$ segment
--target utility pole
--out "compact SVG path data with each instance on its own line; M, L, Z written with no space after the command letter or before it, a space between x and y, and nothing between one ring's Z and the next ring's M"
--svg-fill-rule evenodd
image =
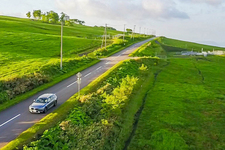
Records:
M133 33L134 35L136 25L134 25L134 30L133 28L132 37L134 41L134 37Z
M62 53L63 45L63 23L65 20L69 20L69 16L65 15L63 19L62 17L61 24L61 46L60 57L61 55L60 67L61 71L63 68L62 64L63 58L63 51Z
M105 26L105 49L106 51L106 47L107 35L107 23Z
M123 40L124 42L125 32L125 28L126 24L124 24L124 31Z
M106 44L107 36L106 38L107 34L107 24L105 24L105 28L102 40L102 43L101 48L103 48L104 41L105 39L105 50L106 48Z
M144 34L145 36L145 32L146 28L144 28Z
M61 55L63 55L62 51L63 45L63 21L61 21L61 52L60 53L61 57L60 68L62 71L62 60L63 56Z

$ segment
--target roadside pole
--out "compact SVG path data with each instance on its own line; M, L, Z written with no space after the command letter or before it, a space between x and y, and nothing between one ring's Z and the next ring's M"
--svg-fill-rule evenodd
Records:
M78 95L80 98L80 92L81 78L82 75L79 71L77 75L78 91Z
M61 50L60 55L61 57L60 68L62 71L62 56L63 58L62 54L63 40L63 21L61 21Z
M107 43L106 45L107 41L107 24L105 24L105 49L106 51L106 47Z
M126 24L124 24L124 31L123 40L124 42L125 32L125 28Z
M134 41L134 37L135 29L136 25L134 25L134 30L133 28L132 37Z
M63 58L63 51L62 53L63 45L63 23L65 20L69 20L69 16L65 15L63 19L61 21L61 48L60 55L61 59L60 63L60 67L61 71L63 68L62 64Z

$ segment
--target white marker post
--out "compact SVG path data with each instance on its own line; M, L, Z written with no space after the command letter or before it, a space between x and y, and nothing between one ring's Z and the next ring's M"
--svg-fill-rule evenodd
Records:
M78 95L80 98L80 92L81 78L82 75L79 71L77 75L78 91Z

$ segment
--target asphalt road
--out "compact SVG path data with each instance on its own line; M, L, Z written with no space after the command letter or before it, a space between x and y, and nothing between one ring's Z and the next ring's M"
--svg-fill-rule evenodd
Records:
M77 76L75 75L43 91L38 93L31 97L5 110L0 113L0 149L9 142L17 137L17 136L30 127L55 109L56 109L73 95L77 92L78 88L77 81ZM120 61L123 60L128 59L128 55L136 49L148 41L152 40L153 38L137 43L111 56L103 59L98 63L86 69L81 72L82 78L81 88L83 88L96 78L105 72ZM29 113L28 108L31 103L39 96L45 93L55 93L58 97L58 102L57 106L51 109L45 114L33 114Z

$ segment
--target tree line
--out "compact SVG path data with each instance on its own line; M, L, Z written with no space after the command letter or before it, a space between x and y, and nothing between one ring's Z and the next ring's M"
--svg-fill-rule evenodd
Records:
M30 11L26 13L26 16L29 18L31 18L33 14L33 18L37 20L42 20L40 21L45 22L55 24L62 22L66 24L64 25L70 26L74 26L72 25L77 24L84 25L85 23L86 22L78 19L69 19L66 20L65 18L66 14L62 12L60 16L59 15L59 14L53 11L45 12L47 13L40 11L42 10L33 10L33 11L32 15ZM67 17L69 18L69 16Z

